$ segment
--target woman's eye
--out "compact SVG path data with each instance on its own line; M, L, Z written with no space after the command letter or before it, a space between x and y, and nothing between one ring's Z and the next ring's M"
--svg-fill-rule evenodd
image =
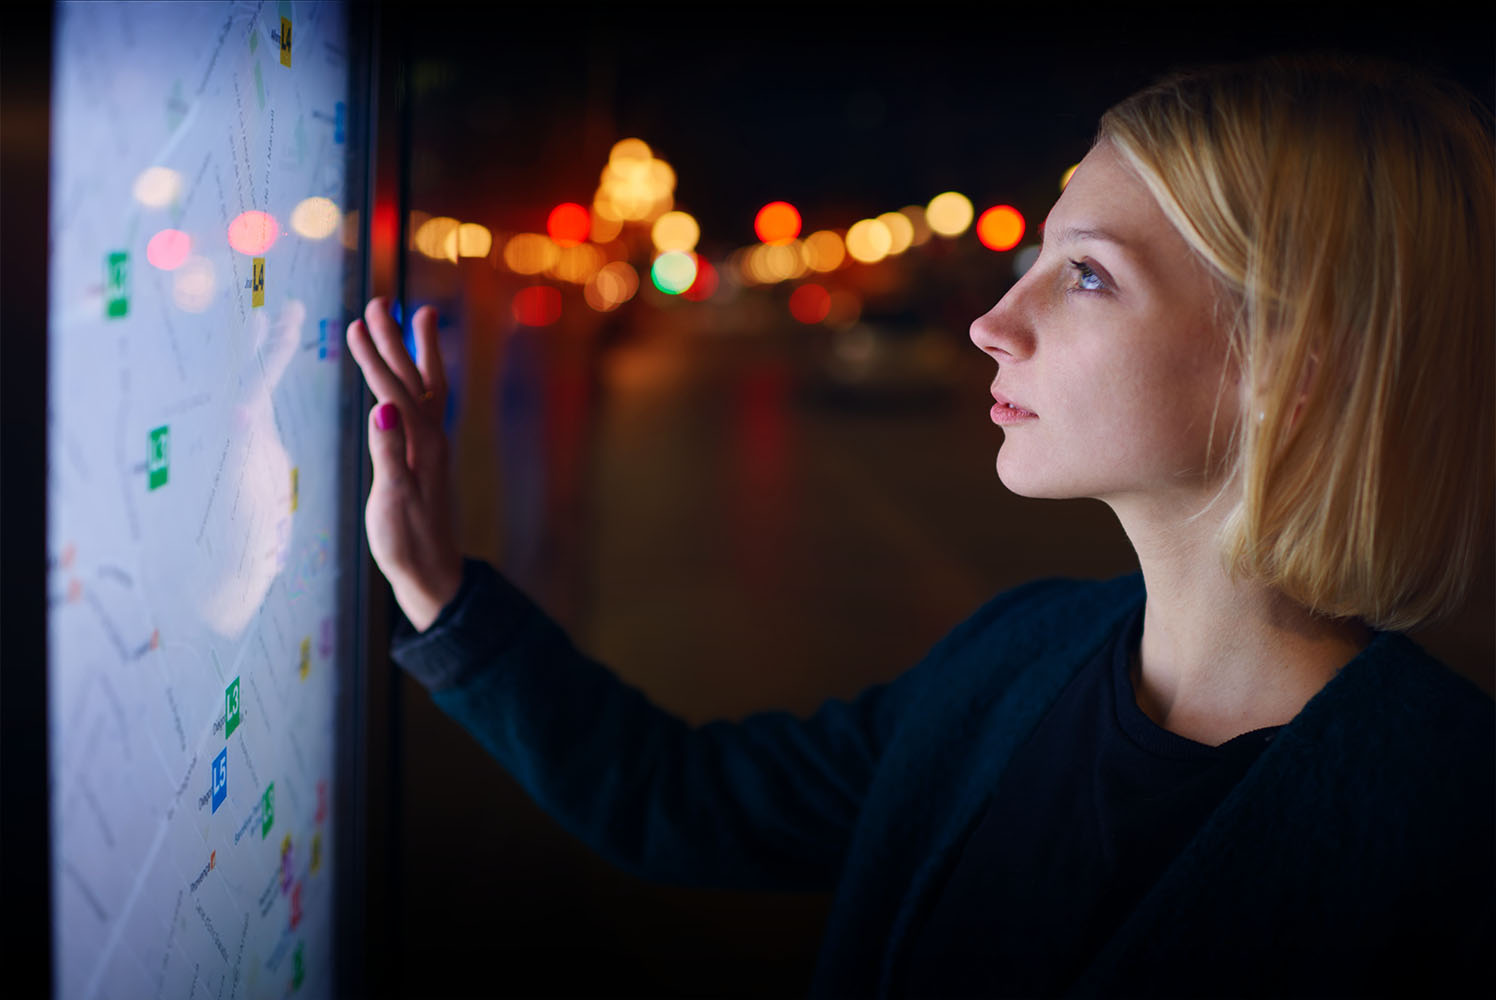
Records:
M1102 291L1106 286L1099 276L1086 262L1071 260L1070 264L1077 274L1075 289L1086 291Z

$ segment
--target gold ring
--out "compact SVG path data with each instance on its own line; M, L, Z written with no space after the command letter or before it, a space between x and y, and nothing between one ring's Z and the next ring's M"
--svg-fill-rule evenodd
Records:
M428 389L421 394L418 398L419 402L424 403L429 401L434 398L434 392Z

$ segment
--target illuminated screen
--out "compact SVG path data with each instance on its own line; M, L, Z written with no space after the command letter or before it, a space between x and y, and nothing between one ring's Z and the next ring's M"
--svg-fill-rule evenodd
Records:
M350 205L350 23L343 3L58 3L54 37L49 279L48 664L54 980L59 997L275 997L334 994L334 867L340 711L349 676L347 583L357 551L345 531L349 477L358 476L361 411L341 339L361 262Z

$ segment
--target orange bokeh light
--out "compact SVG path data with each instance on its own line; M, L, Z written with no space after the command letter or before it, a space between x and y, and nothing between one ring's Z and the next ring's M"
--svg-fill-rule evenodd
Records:
M551 325L560 318L562 307L561 295L557 289L549 286L533 286L524 289L515 296L512 306L513 314L518 323L531 327L542 327Z
M248 256L261 256L273 246L279 234L279 226L277 220L268 213L256 210L249 210L242 213L232 220L228 228L228 242L233 249Z
M761 241L767 244L782 244L794 239L800 234L802 222L801 215L793 205L783 201L776 201L763 206L757 213L754 223L755 232Z
M577 203L562 203L552 210L547 221L547 231L552 240L560 247L578 246L586 240L590 231L591 221L588 209Z
M830 310L831 300L829 293L823 286L815 283L807 283L799 286L790 296L789 307L792 316L802 324L817 324L826 318Z
M1025 220L1018 210L1008 205L999 205L988 209L981 214L976 225L976 233L979 241L988 248L997 251L1006 251L1018 246L1025 231Z

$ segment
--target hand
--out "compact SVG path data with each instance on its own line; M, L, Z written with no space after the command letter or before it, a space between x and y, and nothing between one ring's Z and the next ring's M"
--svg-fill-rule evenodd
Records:
M347 345L377 401L369 416L369 444L374 476L365 512L366 528L372 557L391 585L397 601L416 630L424 631L458 592L462 575L462 557L454 538L448 470L448 443L441 427L448 391L439 350L436 309L427 305L413 315L418 358L413 362L404 346L401 329L388 313L384 298L369 301L363 319L352 321L347 330Z

